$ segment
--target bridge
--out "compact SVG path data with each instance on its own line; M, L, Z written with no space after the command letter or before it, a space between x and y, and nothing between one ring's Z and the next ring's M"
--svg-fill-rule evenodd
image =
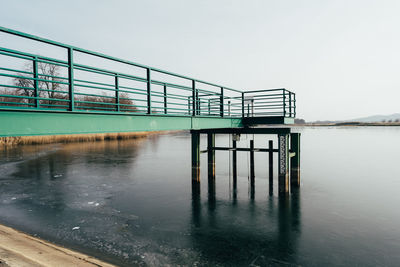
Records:
M278 124L293 123L293 119L296 115L296 94L285 89L275 89L251 91L239 90L136 63L6 28L0 26L1 39L8 40L20 49L0 46L0 137L35 135L75 134L198 129L215 128L232 128L260 124ZM40 54L30 52L34 47Z
M296 115L296 94L284 88L257 90L239 90L140 64L6 28L0 26L0 40L6 40L10 47L0 47L0 137L83 134L108 133L123 133L143 131L192 130L192 159L193 181L199 181L200 155L200 134L207 134L208 142L209 174L213 176L215 164L215 150L232 150L235 161L237 151L248 151L253 161L251 183L254 188L254 152L269 152L270 182L272 184L272 153L279 152L279 191L285 193L289 191L289 158L291 162L292 184L299 185L300 148L300 136L296 133L291 133L290 128L255 128L250 126L255 126L293 123ZM241 133L264 134L278 135L278 148L273 148L271 140L268 149L254 147L254 139L249 149L236 148L236 142ZM235 136L232 147L224 148L214 146L215 134L231 134Z

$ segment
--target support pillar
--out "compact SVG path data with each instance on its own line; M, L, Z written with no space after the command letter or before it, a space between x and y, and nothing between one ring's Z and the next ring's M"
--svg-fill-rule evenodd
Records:
M291 169L290 174L291 186L292 188L296 188L300 187L300 133L292 133L290 134L291 144L291 152L294 152L295 154L290 160Z
M237 191L237 152L236 150L237 146L237 142L238 141L234 140L232 142L233 151L232 152L232 161L233 167L232 165L233 171L233 191L234 197L236 197Z
M254 140L250 140L250 193L251 199L254 199L255 183L255 175L254 158Z
M213 149L215 146L215 134L209 133L207 135L207 145L208 163L208 175L209 179L215 179L215 150Z
M269 167L269 195L273 195L273 141L271 140L269 140L269 144L268 147L269 151L268 154L269 164L268 169Z
M193 130L191 134L192 152L192 180L195 181L200 182L200 135L198 132L194 131Z
M279 134L278 136L279 152L279 163L278 167L279 173L279 183L278 187L279 191L279 194L287 194L289 191L289 151L288 147L289 135L287 134Z

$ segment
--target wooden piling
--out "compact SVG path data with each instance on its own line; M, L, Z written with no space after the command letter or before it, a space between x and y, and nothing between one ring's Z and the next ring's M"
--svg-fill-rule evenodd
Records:
M279 134L278 136L279 152L279 159L278 163L279 163L278 167L279 173L279 182L278 186L279 194L287 194L289 191L289 159L289 151L288 147L289 135L287 134Z

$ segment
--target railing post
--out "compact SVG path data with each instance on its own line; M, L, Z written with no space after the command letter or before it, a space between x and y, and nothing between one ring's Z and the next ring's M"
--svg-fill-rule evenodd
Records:
M146 69L147 77L147 114L151 114L151 69L149 68Z
M220 116L223 117L224 115L224 88L222 87L221 86L220 102Z
M192 102L193 110L193 116L196 116L196 93L195 80L192 80L192 92L193 104Z
M69 109L70 111L74 111L75 107L74 98L74 72L73 53L73 48L68 48L68 73L69 91L69 101L70 99L69 105Z
M167 87L165 83L163 88L164 90L164 114L167 114Z
M228 101L228 116L231 116L231 101Z
M200 115L200 106L201 102L200 104L199 93L197 89L196 92L196 114L199 115Z
M286 102L285 89L283 89L283 117L287 116L286 115Z
M241 98L242 106L242 117L245 117L245 113L244 100L244 92L242 92L242 100Z
M208 115L211 115L211 103L209 98L208 101Z
M293 116L292 115L292 98L291 94L292 94L289 90L289 117Z
M115 97L116 107L116 111L118 112L120 111L120 107L119 90L119 81L118 74L115 74Z
M38 98L39 96L39 84L38 77L39 79L38 70L37 57L34 57L33 62L33 68L34 86L34 92L35 100L34 98L35 107L38 108L39 108L40 102ZM29 99L28 101L30 101Z

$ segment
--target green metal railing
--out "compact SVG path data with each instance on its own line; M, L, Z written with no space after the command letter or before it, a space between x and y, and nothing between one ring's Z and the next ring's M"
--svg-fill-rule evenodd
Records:
M144 65L75 47L6 28L0 26L0 33L20 37L63 49L65 53L64 59L40 55L4 47L0 47L0 109L19 109L53 111L90 112L157 115L232 117L276 116L296 117L296 103L295 94L285 89L276 89L252 91L245 92ZM134 75L129 71L123 71L105 67L100 68L97 64L88 64L79 59L83 55L102 59L108 62L117 63L136 70ZM26 63L21 66L20 62Z

